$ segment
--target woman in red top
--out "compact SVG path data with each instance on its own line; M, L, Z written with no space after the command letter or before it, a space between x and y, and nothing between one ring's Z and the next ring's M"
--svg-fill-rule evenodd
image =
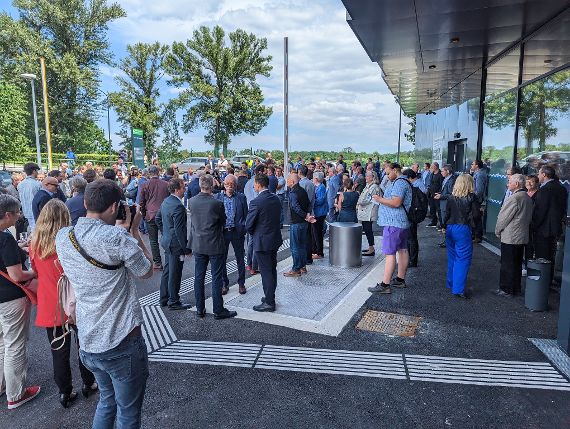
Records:
M77 397L77 393L73 391L70 363L71 335L66 336L53 342L54 338L60 338L64 332L62 326L66 321L66 316L63 321L61 313L58 309L58 296L57 287L58 281L63 271L58 259L55 246L56 233L62 228L71 225L69 212L65 204L58 199L51 199L42 209L38 218L31 241L30 250L30 257L33 269L38 275L37 308L36 326L46 327L48 339L52 347L52 355L55 380L60 392L60 402L66 409ZM86 397L98 388L93 375L79 360L80 371L83 382L82 394ZM72 329L76 330L75 326L71 325Z

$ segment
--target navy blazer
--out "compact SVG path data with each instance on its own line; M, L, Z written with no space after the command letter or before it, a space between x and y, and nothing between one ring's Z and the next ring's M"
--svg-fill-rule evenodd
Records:
M66 201L66 206L68 207L70 214L72 225L75 226L79 217L86 217L86 209L84 203L84 194L82 193L71 198Z
M248 211L247 200L244 194L237 191L234 195L234 207L235 211L234 222L234 226L239 235L245 235L247 231L245 225ZM218 192L220 193L214 194L214 198L222 202L223 203L224 192Z
M246 226L247 232L253 237L253 247L254 251L277 251L283 242L280 229L281 203L278 197L267 190L262 192L254 199L250 203L246 221Z
M161 205L160 210L156 213L155 221L162 234L160 241L161 246L165 249L168 249L171 253L180 255L184 254L188 254L192 251L188 248L187 231L187 217L186 210L182 202L176 196L172 194L165 199Z
M55 193L53 197L49 192L42 188L35 195L32 201L32 210L34 219L36 222L42 209L48 201L55 197Z
M187 200L197 195L201 192L199 184L199 179L198 177L194 177L189 183L187 187L186 196Z

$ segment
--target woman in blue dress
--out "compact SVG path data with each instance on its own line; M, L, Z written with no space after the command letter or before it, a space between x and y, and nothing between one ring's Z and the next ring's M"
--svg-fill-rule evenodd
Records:
M340 193L336 206L339 213L337 220L339 222L351 222L358 223L356 208L359 196L358 192L354 191L354 185L352 179L346 176L343 181L343 192Z

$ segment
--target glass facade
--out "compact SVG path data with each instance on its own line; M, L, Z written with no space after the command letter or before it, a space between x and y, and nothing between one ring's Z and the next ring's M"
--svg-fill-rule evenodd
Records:
M506 190L506 173L513 165L527 175L536 174L541 165L552 165L565 186L570 189L570 49L566 34L570 25L570 11L567 10L530 37L495 59L491 59L481 71L470 76L464 83L484 85L484 100L481 104L479 97L432 112L417 115L416 136L416 159L422 162L436 161L453 164L456 158L452 151L461 152L461 163L464 171L468 171L471 161L477 158L483 160L489 171L489 182L487 196L485 230L488 239L495 242L494 230L497 218ZM453 149L461 145L461 151ZM480 105L483 109L480 115Z

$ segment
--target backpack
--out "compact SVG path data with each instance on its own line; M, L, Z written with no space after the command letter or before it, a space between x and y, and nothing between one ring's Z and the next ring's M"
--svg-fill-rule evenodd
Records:
M406 181L410 187L412 191L412 199L410 209L406 210L404 203L402 205L409 221L414 224L418 224L425 220L428 210L428 200L427 195L422 192L419 188L413 186L408 179L402 178L401 179Z
M75 323L76 313L75 315L76 301L75 294L70 282L57 258L55 263L60 265L61 269L61 274L57 284L57 297L56 314L59 314L62 322L62 335L56 337L56 323L54 323L53 334L53 339L51 342L51 346L54 351L59 350L64 346L66 336L71 333L70 325ZM57 347L53 345L59 341L61 341L61 345ZM66 318L68 319L64 322Z

